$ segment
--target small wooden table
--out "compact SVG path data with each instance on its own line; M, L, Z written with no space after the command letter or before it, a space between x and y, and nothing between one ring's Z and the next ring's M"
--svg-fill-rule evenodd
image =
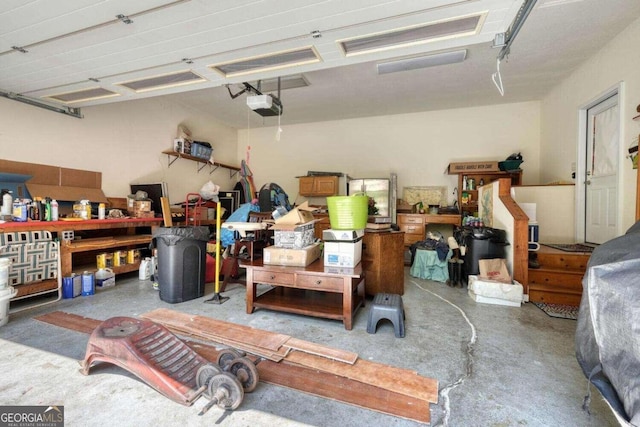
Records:
M357 309L365 304L365 283L363 271L360 263L354 268L343 268L324 266L324 260L320 259L306 267L296 267L273 265L264 265L261 259L252 261L241 261L240 266L246 269L246 310L248 314L254 313L255 308L265 308L279 311L339 320L343 321L346 330L351 330L353 325L353 319ZM270 285L274 287L258 296L256 290L259 283Z

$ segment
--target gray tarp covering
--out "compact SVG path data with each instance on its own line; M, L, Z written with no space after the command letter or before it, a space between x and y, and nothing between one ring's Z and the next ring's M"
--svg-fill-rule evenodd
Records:
M591 256L586 273L583 279L583 293L579 313L576 335L576 355L583 372L598 389L615 412L621 422L626 421L628 425L640 426L640 221L623 235L597 247Z
M153 234L153 239L161 239L166 246L171 246L176 244L185 239L209 241L209 229L205 226L195 226L191 227L158 227Z

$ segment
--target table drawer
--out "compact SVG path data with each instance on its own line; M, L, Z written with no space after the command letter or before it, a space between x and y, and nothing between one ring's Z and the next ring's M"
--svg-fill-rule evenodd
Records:
M423 235L424 231L424 226L423 224L417 225L409 225L401 224L399 227L401 232L402 231L406 234L414 234Z
M324 291L335 292L342 292L344 288L344 280L341 278L337 278L314 275L298 275L296 283L296 287L304 289Z
M269 283L281 285L294 285L294 274L292 273L277 272L259 271L254 271L253 276L253 281L257 283Z
M405 246L409 246L416 242L424 240L424 238L422 235L414 234L405 234L404 237L404 244Z
M420 215L398 215L398 223L402 225L403 224L424 224L425 222L424 218Z

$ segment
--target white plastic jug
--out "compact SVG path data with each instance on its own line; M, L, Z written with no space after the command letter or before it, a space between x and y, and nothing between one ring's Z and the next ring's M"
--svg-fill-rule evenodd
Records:
M150 279L151 271L151 266L152 262L150 258L146 257L141 261L139 269L139 280L148 280Z

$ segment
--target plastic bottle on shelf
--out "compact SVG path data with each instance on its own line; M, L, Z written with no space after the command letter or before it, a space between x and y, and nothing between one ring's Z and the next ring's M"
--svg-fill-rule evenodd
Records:
M3 194L2 199L2 207L1 214L4 215L12 215L13 203L12 193L11 191L7 191Z
M91 215L91 204L89 200L85 200L86 215L86 219L90 219L89 220L92 218Z
M34 220L41 220L41 209L42 205L41 204L40 197L34 197L34 199L32 203L33 208L32 211L31 219Z
M150 279L151 271L151 258L147 257L141 261L139 269L139 280L148 280Z
M51 221L51 200L49 197L45 197L44 208L44 220L47 221Z
M105 209L106 211L104 202L99 204L98 213L98 218L102 220L105 219L105 214L106 216Z
M58 202L54 199L52 199L51 202L51 221L58 221L59 219L58 207Z

